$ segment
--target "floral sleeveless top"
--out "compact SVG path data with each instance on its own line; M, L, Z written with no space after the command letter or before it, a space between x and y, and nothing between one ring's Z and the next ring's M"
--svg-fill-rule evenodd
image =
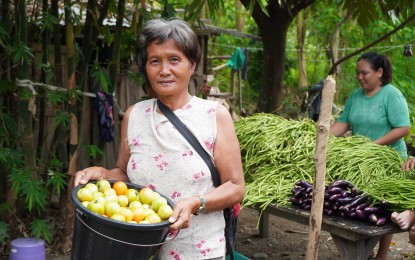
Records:
M156 112L157 106L156 98L136 103L129 116L127 137L131 155L127 168L128 177L132 183L149 187L177 202L183 198L205 194L214 189L210 171L205 162L193 148L175 128L165 116ZM163 245L159 255L160 259L181 259L185 260L192 259L206 259L224 256L226 247L224 233L225 223L222 210L202 215L191 216L190 227L186 229L181 229L178 234L168 234L166 241L170 241ZM213 148L216 137L216 112L217 102L205 100L197 97L193 97L186 105L174 112L196 137L209 154L213 157Z

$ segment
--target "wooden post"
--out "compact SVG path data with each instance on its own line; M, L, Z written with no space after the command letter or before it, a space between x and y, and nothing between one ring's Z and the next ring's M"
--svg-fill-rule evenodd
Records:
M325 185L326 159L327 144L330 128L330 121L333 102L333 98L335 93L335 80L330 75L325 79L322 95L322 101L320 107L320 111L319 120L317 124L316 145L314 156L315 173L314 178L312 202L311 211L309 221L309 228L307 250L305 260L318 259L318 247L320 235L323 210Z

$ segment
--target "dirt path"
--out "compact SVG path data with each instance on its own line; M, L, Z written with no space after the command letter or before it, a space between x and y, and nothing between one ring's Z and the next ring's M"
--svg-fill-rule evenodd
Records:
M269 218L270 238L262 238L258 237L258 230L257 228L258 214L256 210L244 208L238 220L238 230L237 251L252 259L304 259L307 245L308 230L308 226L302 225L285 219L270 215ZM395 234L392 241L388 257L389 260L406 259L404 260L415 259L415 247L408 242L408 233L404 232L403 233ZM319 260L334 260L341 259L334 244L329 233L322 231L321 234L319 252Z
M252 209L244 208L241 212L238 223L237 251L251 259L258 259L287 260L304 259L306 251L308 234L308 226L271 215L269 217L270 238L260 238L258 235L257 223L258 219L258 212ZM390 249L388 259L391 260L415 260L415 247L409 243L407 232L394 235ZM328 232L322 231L321 233L319 251L319 260L342 260ZM62 255L56 256L48 255L46 260L70 260L70 255Z

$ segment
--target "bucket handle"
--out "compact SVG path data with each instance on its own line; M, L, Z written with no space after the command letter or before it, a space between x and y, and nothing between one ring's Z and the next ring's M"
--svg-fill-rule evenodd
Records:
M79 214L76 214L76 216L81 223L92 231L99 235L114 241L125 244L135 246L148 247L157 246L161 246L170 242L175 238L176 238L179 232L180 231L177 231L174 237L168 241L166 241L161 243L144 245L142 244L136 244L127 242L113 238L103 234L98 231L97 231L84 222L79 216Z

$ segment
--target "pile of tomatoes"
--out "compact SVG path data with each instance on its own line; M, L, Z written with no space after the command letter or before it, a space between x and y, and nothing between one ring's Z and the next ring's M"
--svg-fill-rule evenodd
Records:
M146 187L139 190L134 188L129 188L125 182L121 181L117 181L112 184L107 180L100 180L95 183L90 182L78 190L76 195L80 202L89 210L97 214L122 222L142 224L151 224L161 222L167 219L172 215L173 211L172 207L168 204L167 200L158 193L150 188Z

